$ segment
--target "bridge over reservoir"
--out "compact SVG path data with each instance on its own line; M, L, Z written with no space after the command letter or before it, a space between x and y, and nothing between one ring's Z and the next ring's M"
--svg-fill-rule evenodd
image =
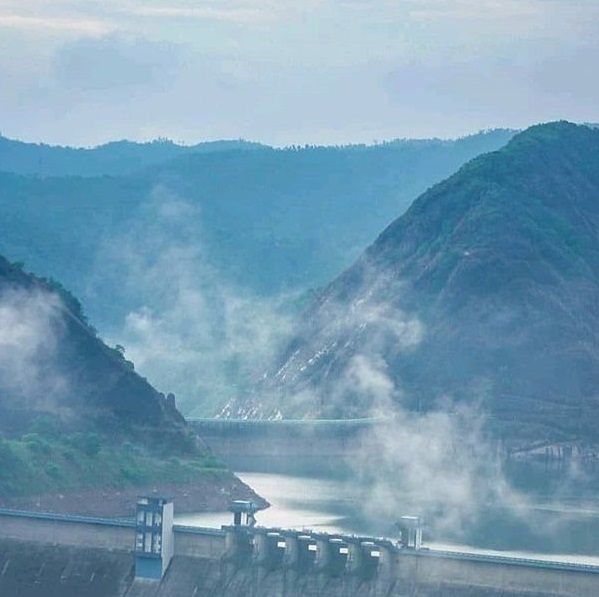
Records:
M173 503L167 498L150 496L140 499L135 520L117 520L0 510L0 595L10 597L223 597L345 597L351 595L378 597L595 597L599 594L599 566L426 549L420 542L419 521L413 517L403 517L401 540L343 534L335 535L303 529L264 528L254 525L252 509L239 502L231 525L216 529L181 526L173 523Z

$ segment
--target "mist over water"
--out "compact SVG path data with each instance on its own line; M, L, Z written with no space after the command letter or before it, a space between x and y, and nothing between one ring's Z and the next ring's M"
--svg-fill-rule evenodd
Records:
M436 533L463 539L468 526L479 523L488 508L508 506L525 524L528 497L516 489L504 473L499 443L487 435L487 413L482 406L484 400L460 400L451 396L440 396L434 410L424 412L413 411L414 400L400 386L389 359L390 352L400 358L418 347L428 332L420 319L398 306L397 295L405 291L400 281L394 283L387 303L374 298L369 281L377 276L367 270L361 290L349 304L339 302L326 293L313 322L307 317L303 321L309 328L306 341L273 376L279 382L269 397L272 413L276 404L285 416L306 418L365 418L386 421L386 425L375 426L361 439L360 450L352 451L343 464L351 486L367 488L367 492L360 496L360 520L376 527L379 521L397 518L403 513L423 515ZM303 383L303 379L316 379L315 383ZM278 388L290 391L277 393Z
M172 192L165 186L157 186L146 200L135 222L117 237L110 236L97 257L97 271L91 286L105 283L106 274L119 295L116 302L126 307L116 315L117 325L111 325L107 332L110 343L122 345L140 373L162 392L175 392L180 409L187 415L213 415L223 403L246 392L248 387L257 381L290 329L290 308L295 296L259 297L224 274L209 251L203 227L201 207Z
M481 508L471 520L464 520L462 529L435 526L434 521L425 519L424 541L427 548L496 553L518 557L538 558L599 564L599 504L595 499L568 503L557 500L548 500L529 486L528 491L529 502L523 510L521 504L506 502L502 504L488 504ZM351 533L398 538L396 523L400 516L406 514L422 514L422 510L415 510L411 497L398 486L392 502L397 509L377 512L369 506L370 488L361 484L346 470L335 476L313 467L313 463L305 463L302 474L297 473L303 467L296 461L293 473L241 472L236 473L272 503L270 508L258 514L258 524L262 526L319 530L332 533ZM224 512L177 516L177 523L198 526L218 527L231 522L231 513ZM253 468L261 468L258 462Z
M245 480L275 506L263 515L264 524L287 526L315 526L330 530L392 535L394 520L405 513L424 516L430 541L450 542L478 548L595 555L599 548L592 534L596 504L592 503L589 510L565 507L563 487L541 496L537 487L524 487L504 470L500 445L488 437L484 395L467 403L454 396L439 396L434 411L414 412L413 401L393 374L387 354L389 345L400 358L419 346L427 334L426 326L414 315L400 308L396 299L403 290L401 282L394 283L387 302L375 301L365 273L364 290L350 306L331 300L322 314L327 321L316 340L308 367L317 365L342 337L347 359L336 363L339 375L325 379L320 387L306 385L284 395L261 383L266 373L280 379L295 375L293 358L278 371L275 365L289 336L298 329L296 315L289 306L296 297L283 295L267 298L255 295L222 273L203 239L201 207L170 191L167 186L156 186L144 204L135 223L122 236L110 238L98 259L113 278L112 287L121 288L124 310L117 325L108 333L111 343L122 344L139 372L164 393L174 391L185 414L271 417L275 416L310 417L384 418L394 425L366 438L360 454L343 463L344 479L329 473L328 479L270 475L248 476Z
M585 515L570 512L565 520L561 503L542 510L537 498L505 475L497 445L485 435L486 413L478 404L455 403L450 397L440 397L438 411L416 414L409 409L410 399L391 377L383 351L390 341L406 353L418 346L427 331L419 320L390 304L373 303L367 294L349 309L332 303L326 313L336 331L369 328L368 342L359 344L338 380L324 390L311 389L286 397L283 403L274 391L245 415L272 416L278 409L320 416L315 406L324 403L329 411L394 421L394 426L368 436L359 455L340 467L342 473L331 469L325 477L296 477L292 475L242 474L244 479L275 506L261 515L261 522L278 526L314 526L328 530L394 535L394 522L401 514L419 514L427 519L429 539L442 542L454 542L480 548L559 552L566 544L572 553L599 554L599 548L589 536ZM101 256L111 264L130 306L111 335L112 342L124 345L136 368L162 391L175 391L186 414L216 412L219 405L232 401L242 405L249 395L245 391L258 383L291 332L293 319L287 309L289 297L271 299L255 296L230 281L219 270L202 241L201 208L170 192L166 187L157 187L148 199L136 225L115 243L114 238ZM327 345L328 327L320 343ZM558 542L557 536L574 538Z

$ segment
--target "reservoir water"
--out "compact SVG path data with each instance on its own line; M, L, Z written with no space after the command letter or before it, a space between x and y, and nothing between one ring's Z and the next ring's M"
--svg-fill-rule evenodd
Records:
M588 563L599 565L599 503L593 491L582 492L577 489L552 499L538 489L528 491L525 502L481 505L470 515L460 519L460 525L444 525L442 517L425 526L425 543L433 548L486 553ZM356 483L352 477L344 474L332 475L319 470L297 472L296 466L290 471L267 472L240 470L238 476L271 503L271 507L257 514L258 524L262 526L319 530L335 533L352 533L376 536L397 537L396 521L402 514L420 514L413 505L403 512L399 505L395 516L374 517L368 502L373 499L369 488ZM181 515L176 519L179 524L214 527L232 523L228 512ZM403 504L401 496L394 495L392 504Z

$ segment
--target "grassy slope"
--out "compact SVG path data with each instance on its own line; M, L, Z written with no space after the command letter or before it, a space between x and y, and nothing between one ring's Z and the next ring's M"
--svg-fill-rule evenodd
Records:
M40 279L0 257L0 308L4 309L0 330L0 343L13 332L14 325L29 329L31 334L54 335L56 350L22 363L69 381L58 395L47 396L43 388L16 386L9 370L3 369L0 373L0 501L21 496L78 490L137 487L170 484L200 484L213 494L239 483L229 471L214 459L204 444L187 425L175 406L135 373L119 351L106 347L89 324L77 299L57 283ZM53 307L46 313L47 327L29 319L39 316L33 309L20 311L9 301L16 296L24 303L32 296L41 297Z
M227 469L209 454L194 456L169 456L157 455L138 445L127 442L116 445L99 436L91 434L75 434L64 436L50 436L31 433L12 439L0 438L0 497L15 497L33 494L96 488L114 488L142 486L159 483L194 483L207 473Z

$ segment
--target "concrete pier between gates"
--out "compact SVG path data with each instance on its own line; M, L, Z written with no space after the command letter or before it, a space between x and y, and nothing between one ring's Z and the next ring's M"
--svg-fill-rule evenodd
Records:
M373 597L597 597L599 593L599 567L574 564L429 550L416 544L417 535L406 533L412 543L397 543L386 539L348 535L330 535L305 530L271 529L255 526L251 508L229 526L217 530L174 525L169 517L169 499L143 504L145 514L134 520L113 520L0 510L0 595L8 597L199 597L206 595L229 597L279 597L344 596L352 594Z

